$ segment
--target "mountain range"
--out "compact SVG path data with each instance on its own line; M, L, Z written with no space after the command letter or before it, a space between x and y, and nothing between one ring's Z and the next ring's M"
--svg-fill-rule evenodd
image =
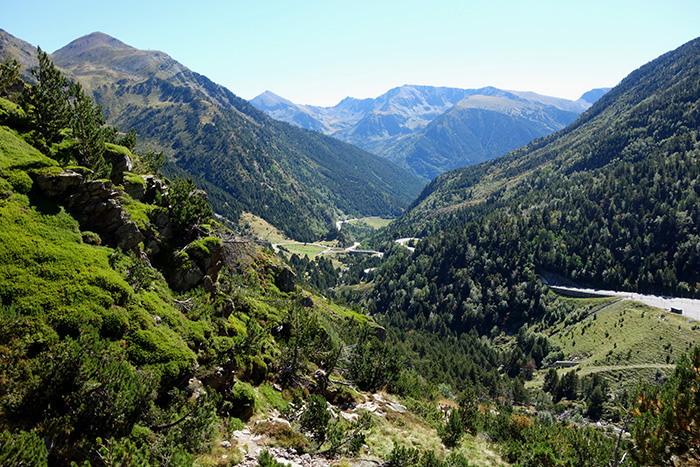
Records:
M251 212L283 230L289 237L309 242L334 230L334 220L342 214L396 216L416 195L422 186L421 181L388 161L339 140L274 120L225 88L190 70L162 52L138 50L102 33L93 33L76 40L52 54L51 59L66 75L81 82L101 106L109 124L117 126L125 131L134 127L141 142L137 149L164 152L169 160L164 170L167 174L193 178L197 184L208 192L210 201L218 214L235 221L242 212ZM37 54L34 47L1 30L0 35L0 54L17 58L25 64L23 72L28 75L29 59Z
M362 99L346 98L334 107L321 107L296 104L269 91L254 98L250 102L274 118L335 137L387 158L424 179L431 179L448 170L488 160L528 143L533 139L549 134L570 124L608 89L592 90L576 101L544 96L530 92L506 91L490 87L475 89L406 85L393 89L374 99Z

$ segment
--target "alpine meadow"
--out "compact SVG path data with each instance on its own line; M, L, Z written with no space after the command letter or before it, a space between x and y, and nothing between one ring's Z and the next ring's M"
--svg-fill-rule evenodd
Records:
M140 50L99 31L79 38L50 54L0 29L0 466L355 467L438 467L547 466L592 467L700 465L700 37L634 70L615 87L593 89L576 101L493 87L399 86L376 98L346 99L331 107L296 104L269 91L248 102L160 51Z

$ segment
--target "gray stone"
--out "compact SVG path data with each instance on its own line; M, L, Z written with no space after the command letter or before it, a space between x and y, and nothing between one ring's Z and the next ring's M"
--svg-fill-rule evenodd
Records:
M34 181L39 188L46 196L51 197L63 196L77 189L83 181L83 176L77 172L67 171L56 174L37 174Z

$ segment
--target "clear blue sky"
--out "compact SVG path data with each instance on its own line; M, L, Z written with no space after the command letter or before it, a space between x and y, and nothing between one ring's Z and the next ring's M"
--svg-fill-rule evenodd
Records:
M84 34L101 31L139 49L156 49L167 53L179 62L249 100L267 89L300 104L333 105L345 97L375 97L396 86L412 84L474 88L488 85L575 99L590 88L614 86L632 70L700 35L700 0L604 0L461 0L349 0L268 0L132 1L67 0L63 1L0 0L0 28L51 53Z

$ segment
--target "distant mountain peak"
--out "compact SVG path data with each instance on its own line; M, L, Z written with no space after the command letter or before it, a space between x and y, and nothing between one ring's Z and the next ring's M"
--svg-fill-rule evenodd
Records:
M98 67L112 76L114 80L126 78L141 80L155 76L166 79L173 77L186 69L164 52L153 50L140 50L128 45L121 41L101 32L94 32L73 41L64 47L54 52L51 56L55 64L60 67L72 69L73 73L77 75L93 73L92 67Z
M135 50L134 48L113 37L101 32L93 32L93 33L83 36L71 42L59 50L75 55L82 53L88 50L100 47L107 47L115 49L120 49Z
M269 90L265 91L249 101L254 104L256 107L263 106L267 108L273 108L281 106L289 106L300 107L289 100L276 94Z

